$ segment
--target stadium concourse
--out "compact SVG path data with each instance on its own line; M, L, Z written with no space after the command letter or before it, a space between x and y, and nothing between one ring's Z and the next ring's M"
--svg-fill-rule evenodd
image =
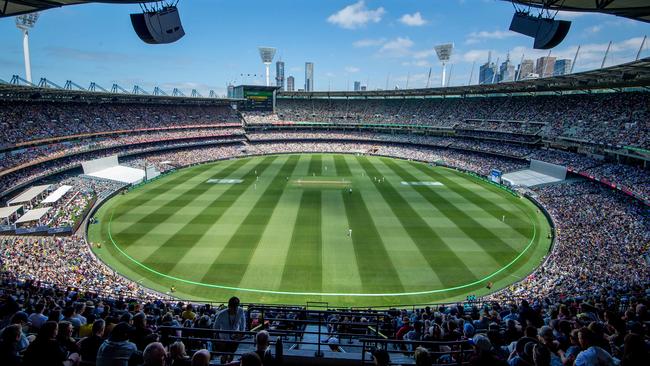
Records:
M148 363L167 345L176 366L211 358L214 365L257 350L268 364L309 364L317 354L333 364L355 364L373 359L380 364L390 358L396 364L459 364L588 365L597 357L607 364L640 365L648 360L650 281L650 222L648 216L650 181L647 163L650 152L650 95L637 89L591 93L450 98L344 98L279 96L275 113L238 113L228 102L210 99L130 97L128 101L87 94L83 103L41 89L39 101L28 97L16 86L0 101L1 146L0 196L7 202L31 187L48 184L50 191L72 187L53 204L38 196L23 204L22 211L7 212L0 237L2 338L0 345L2 365L54 365ZM521 191L542 206L555 227L553 247L536 271L478 299L473 296L446 304L403 305L391 308L343 309L327 304L251 304L245 299L218 298L208 304L188 301L148 288L114 270L95 256L85 234L90 212L126 188L123 183L80 176L82 162L118 154L120 163L141 169L151 166L164 173L201 163L255 155L310 152L379 155L435 163L487 177L494 169L505 173L526 169L533 159L568 167L568 178L558 183L531 187ZM26 210L51 207L35 227L17 228L15 223ZM48 233L65 226L67 235L19 235L26 232ZM275 349L265 351L269 341Z

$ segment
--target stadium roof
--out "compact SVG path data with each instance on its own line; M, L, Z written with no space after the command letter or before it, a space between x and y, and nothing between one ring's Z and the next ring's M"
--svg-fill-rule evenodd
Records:
M519 4L558 10L586 12L597 12L615 15L629 18L640 21L650 22L650 1L646 0L503 0L506 1L511 1Z
M334 91L312 92L286 91L278 92L278 97L289 98L323 98L338 97L342 98L395 97L420 96L442 96L502 94L552 92L597 90L602 89L616 89L638 87L650 89L650 57L632 62L615 66L584 72L552 77L502 83L422 89L375 90L367 91Z
M153 2L157 0L0 0L0 17L5 17L18 15L38 11L59 7L70 5L88 3L108 3L121 4L138 3Z

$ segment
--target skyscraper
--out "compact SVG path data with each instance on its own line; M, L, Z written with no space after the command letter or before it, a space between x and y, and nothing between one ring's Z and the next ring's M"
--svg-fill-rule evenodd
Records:
M359 81L355 81L354 84L354 91L361 91L361 82Z
M499 72L498 82L505 82L514 81L515 73L515 67L510 60L509 55L508 53L506 61L501 64Z
M517 71L516 80L523 80L529 78L531 78L531 75L534 74L534 63L532 59L524 59L520 65L519 66Z
M309 92L314 90L314 64L311 62L306 62L305 65L305 88L304 86L305 91Z
M230 84L227 87L227 98L234 98L234 85Z
M572 60L570 59L560 59L555 62L553 75L558 76L562 75L569 74L571 69L572 64Z
M284 90L284 78L285 80L284 73L285 63L282 61L277 61L276 64L276 86L278 86L280 90Z
M556 58L552 57L544 56L546 57L541 57L537 59L536 66L535 70L539 77L546 77L553 76L554 71L554 67Z
M491 61L491 51L488 56L488 62L480 66L479 73L479 84L492 84L496 80L495 76L497 72L497 65Z
M287 79L287 91L294 91L295 89L295 79L293 76L289 76Z

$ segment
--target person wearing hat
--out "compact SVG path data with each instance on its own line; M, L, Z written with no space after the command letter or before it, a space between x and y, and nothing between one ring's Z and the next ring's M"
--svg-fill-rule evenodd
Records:
M128 340L133 329L127 322L120 322L112 330L108 338L100 347L97 354L96 366L129 366L129 361L134 354L137 354L137 346Z
M499 359L496 355L492 350L492 345L489 339L485 335L481 334L476 334L469 342L474 348L474 352L469 360L469 365L482 366L505 366L508 364L503 360Z

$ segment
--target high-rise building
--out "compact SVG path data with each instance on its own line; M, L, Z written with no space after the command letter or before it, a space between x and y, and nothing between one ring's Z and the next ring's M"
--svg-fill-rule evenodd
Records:
M523 80L531 77L532 74L534 74L534 63L532 59L524 59L519 66L516 75L516 80Z
M234 85L230 84L227 87L227 98L232 99L230 98L234 98Z
M505 82L514 81L515 75L515 67L510 60L509 55L508 53L506 61L501 64L499 72L498 81L499 82Z
M562 75L569 74L571 69L572 64L572 60L570 59L560 59L555 62L553 75L558 76Z
M354 91L361 91L361 82L359 81L355 81L354 84Z
M295 79L293 76L289 76L287 79L287 91L294 91L295 89Z
M306 62L305 65L305 86L304 88L306 92L314 91L314 63L310 62Z
M488 56L488 62L480 66L479 71L479 84L490 84L494 83L496 79L497 69L497 65L491 61L491 51Z
M554 57L544 56L546 57L541 57L537 59L536 64L535 72L541 77L546 77L553 76L554 71L554 67L556 58Z
M284 90L284 82L285 78L284 74L285 64L283 61L277 61L276 64L276 86L278 86L280 90Z

